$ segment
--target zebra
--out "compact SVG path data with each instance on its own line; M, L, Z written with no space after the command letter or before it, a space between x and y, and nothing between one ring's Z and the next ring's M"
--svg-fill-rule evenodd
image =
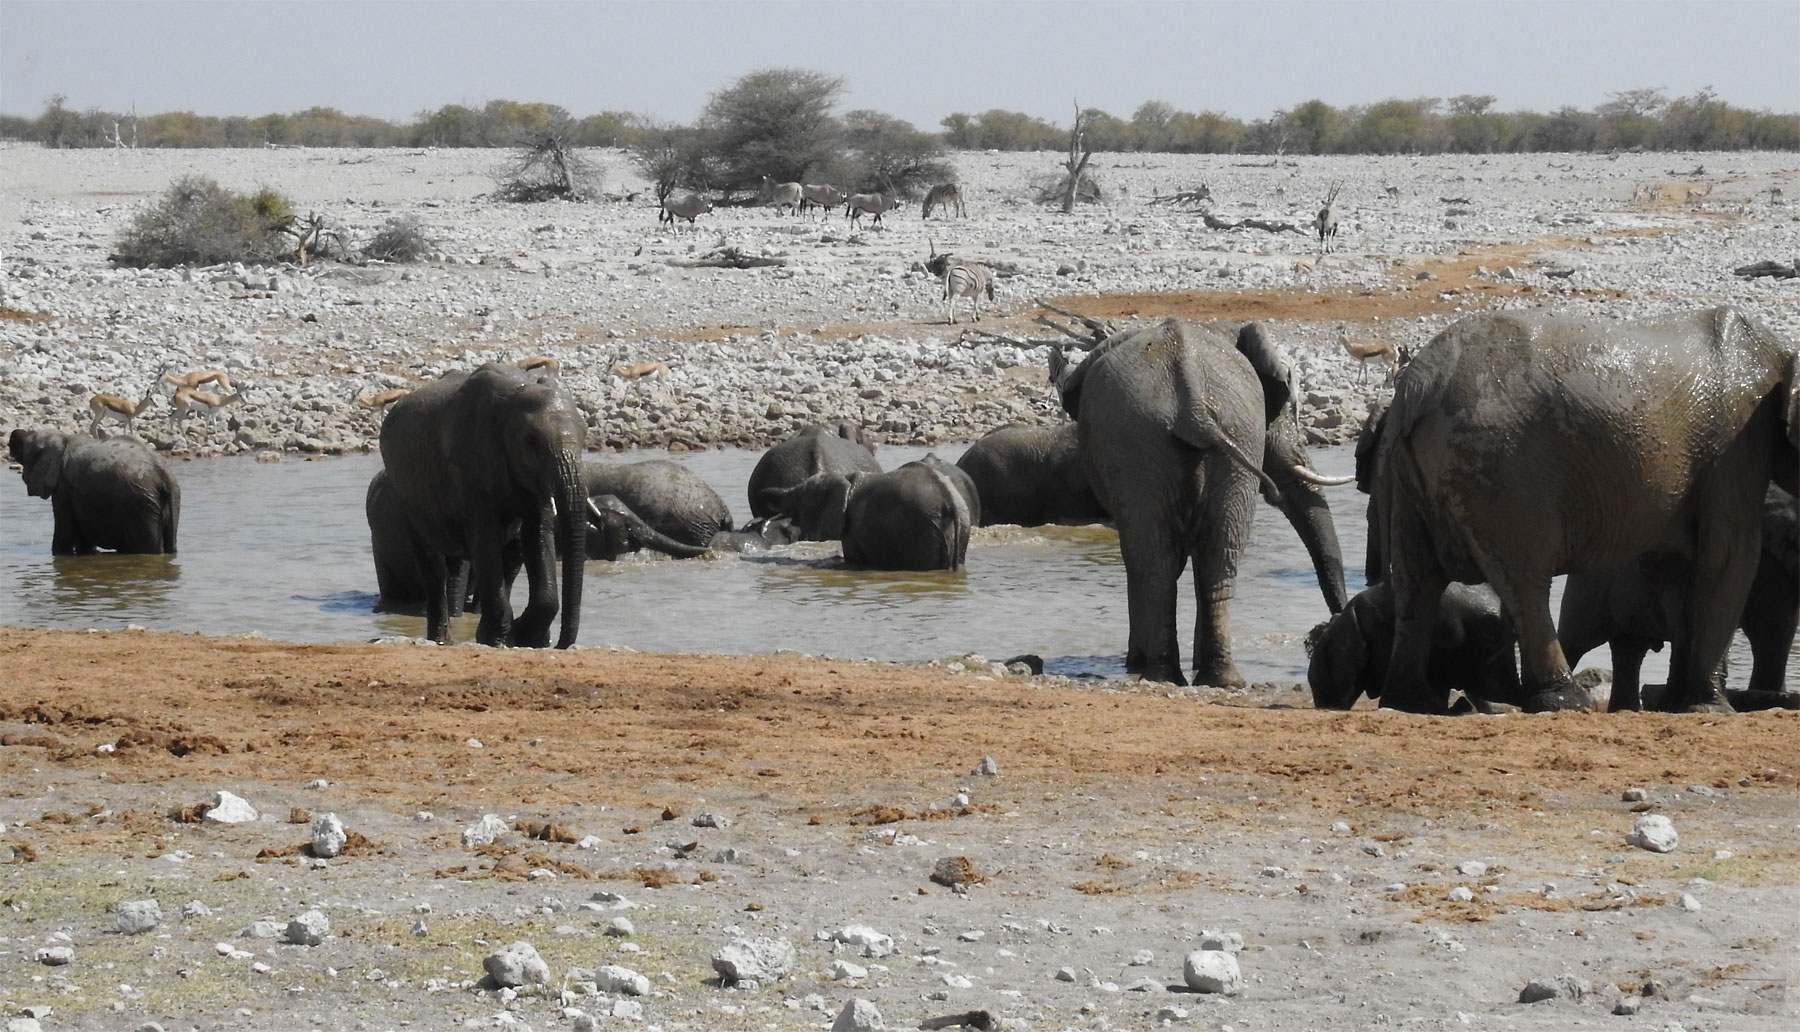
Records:
M805 214L808 208L816 206L828 213L844 203L845 194L834 186L826 184L804 184L802 188L801 213Z
M1332 250L1339 227L1339 216L1337 208L1337 200L1342 188L1342 183L1334 183L1330 187L1324 206L1315 218L1315 225L1320 243L1320 253L1325 254Z
M846 199L846 217L854 223L865 213L873 214L873 224L880 227L883 213L892 210L898 206L898 198L891 192L875 192L863 194L853 194Z
M967 217L959 184L953 183L935 185L928 191L922 203L921 218L928 218L935 207L942 203L948 211L953 209L958 217Z
M798 214L804 197L802 184L796 182L774 183L769 176L763 175L763 189L767 204L773 207L788 209L790 213Z
M940 255L935 250L935 244L928 240L932 252L925 266L926 270L943 281L943 292L949 324L956 325L955 298L968 297L971 303L974 321L980 321L980 295L984 292L990 301L995 299L994 275L990 269L978 263L957 261L948 253Z
M658 217L659 225L666 222L673 226L678 218L685 218L692 227L697 215L712 212L713 205L710 199L696 194L689 194L677 200L664 199Z

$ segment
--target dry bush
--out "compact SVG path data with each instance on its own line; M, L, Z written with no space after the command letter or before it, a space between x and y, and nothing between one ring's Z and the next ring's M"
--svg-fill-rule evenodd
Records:
M1037 204L1061 204L1067 189L1068 175L1064 171L1035 175L1029 180L1028 188ZM1104 199L1102 188L1093 175L1084 173L1081 178L1076 193L1075 200L1080 203L1101 203Z
M527 133L515 147L511 158L496 176L498 183L494 196L501 200L513 202L539 202L549 200L586 201L597 197L600 169L568 143L567 125L560 125L539 131Z
M267 186L250 196L228 190L206 176L187 176L177 180L151 208L137 215L122 233L110 260L117 264L138 267L163 267L218 264L231 262L260 263L276 261L293 252L292 240L283 232L295 219L288 199Z
M410 262L420 260L434 250L434 244L426 236L416 220L408 215L390 219L378 230L372 239L360 249L363 259L387 262Z

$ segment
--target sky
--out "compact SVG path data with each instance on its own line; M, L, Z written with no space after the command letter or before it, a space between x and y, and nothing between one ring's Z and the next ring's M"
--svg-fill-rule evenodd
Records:
M1492 94L1498 111L1592 109L1626 89L1661 88L1672 99L1710 86L1723 101L1745 108L1800 112L1800 0L1238 0L1231 2L1112 0L784 0L619 0L0 0L0 113L35 117L55 93L74 109L254 116L323 106L403 123L452 102L475 107L495 99L559 104L576 116L624 110L673 124L694 122L712 93L759 68L798 68L842 77L841 111L872 108L934 132L949 113L1005 109L1067 126L1076 102L1126 119L1145 100L1252 121L1316 98L1338 108L1396 99Z

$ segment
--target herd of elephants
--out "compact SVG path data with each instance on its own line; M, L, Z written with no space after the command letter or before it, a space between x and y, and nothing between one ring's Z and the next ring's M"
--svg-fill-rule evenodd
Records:
M1259 495L1279 508L1306 546L1332 619L1308 635L1310 687L1320 708L1349 708L1365 695L1388 707L1429 714L1504 704L1534 712L1593 706L1570 663L1604 642L1614 649L1613 709L1719 710L1794 703L1783 684L1800 606L1794 493L1800 489L1800 355L1794 345L1733 308L1709 308L1625 323L1538 312L1493 312L1462 317L1418 350L1395 379L1392 401L1371 414L1357 443L1355 484L1369 496L1368 589L1350 598L1331 510L1306 454L1293 365L1257 322L1233 328L1174 320L1110 336L1073 365L1053 355L1052 380L1070 420L1056 426L1002 428L974 443L954 466L931 457L884 472L854 424L814 426L764 453L747 484L752 522L734 530L725 502L676 462L585 463L586 418L555 372L495 364L448 374L394 402L379 433L383 468L369 485L366 506L382 605L424 607L428 636L442 643L464 605L478 611L481 644L541 647L570 647L579 629L584 561L648 547L675 557L837 539L850 568L933 570L963 565L972 525L1110 522L1117 530L1128 590L1127 673L1186 684L1177 621L1178 580L1191 564L1197 603L1191 666L1195 683L1240 686L1228 628L1234 578ZM163 462L140 439L18 429L8 443L31 495L52 500L54 553L175 552L180 490ZM1754 658L1747 687L1727 690L1726 650L1741 627ZM1639 686L1638 668L1645 651L1671 643L1667 685ZM1568 573L1559 620L1551 620L1551 579ZM514 617L511 586L522 567L529 602Z

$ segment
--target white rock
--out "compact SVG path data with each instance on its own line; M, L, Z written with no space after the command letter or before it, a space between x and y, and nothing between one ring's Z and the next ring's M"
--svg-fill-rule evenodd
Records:
M1464 877L1479 878L1486 874L1487 866L1484 862L1471 860L1462 862L1457 869Z
M850 925L827 934L826 939L860 947L865 957L874 958L886 957L894 952L894 939L868 925Z
M329 933L330 924L326 916L317 909L311 909L291 918L286 927L286 940L290 943L307 946L316 946L322 944Z
M47 966L59 966L66 965L72 962L74 958L74 952L72 948L67 946L52 946L38 949L33 956L38 962Z
M629 937L635 934L635 927L629 918L622 916L616 916L607 924L606 935L620 937Z
M495 814L486 814L477 822L464 828L461 835L464 848L473 848L477 846L490 844L510 829L505 821Z
M881 1015L874 1002L859 998L849 1001L838 1014L831 1027L831 1032L876 1032L886 1027Z
M328 812L315 815L310 824L313 856L321 858L333 858L340 855L347 841L347 835L341 822L335 813Z
M504 988L548 984L550 977L549 967L530 943L521 940L510 943L486 957L483 962L484 970L497 986Z
M162 917L159 902L153 899L123 902L116 906L114 912L115 926L119 932L129 935L141 934L152 930L160 924Z
M1626 838L1626 843L1653 852L1666 853L1675 849L1678 843L1678 834L1669 818L1659 814L1647 814L1637 819L1632 830Z
M1184 960L1183 977L1186 984L1196 992L1209 993L1235 994L1242 990L1243 981L1237 959L1230 953L1220 950L1202 950L1191 951Z
M1203 930L1198 947L1202 950L1224 951L1233 954L1241 953L1243 946L1243 938L1240 932L1232 931Z
M651 989L648 978L628 968L618 965L607 965L596 969L594 982L602 992L640 996L648 995Z
M248 801L228 791L221 790L215 793L210 805L203 818L206 822L226 824L253 822L259 819L259 813Z
M866 968L846 960L839 959L833 961L830 968L831 977L835 980L859 980L867 977L868 973Z
M1473 900L1474 894L1472 890L1466 886L1457 886L1452 889L1448 895L1449 900L1455 902L1469 902Z
M1702 909L1702 905L1695 896L1689 893L1682 893L1677 901L1677 905L1683 910L1689 912L1697 912Z
M796 960L796 952L793 944L785 939L758 938L734 940L712 956L711 965L726 985L753 980L759 982L775 981L792 969Z

